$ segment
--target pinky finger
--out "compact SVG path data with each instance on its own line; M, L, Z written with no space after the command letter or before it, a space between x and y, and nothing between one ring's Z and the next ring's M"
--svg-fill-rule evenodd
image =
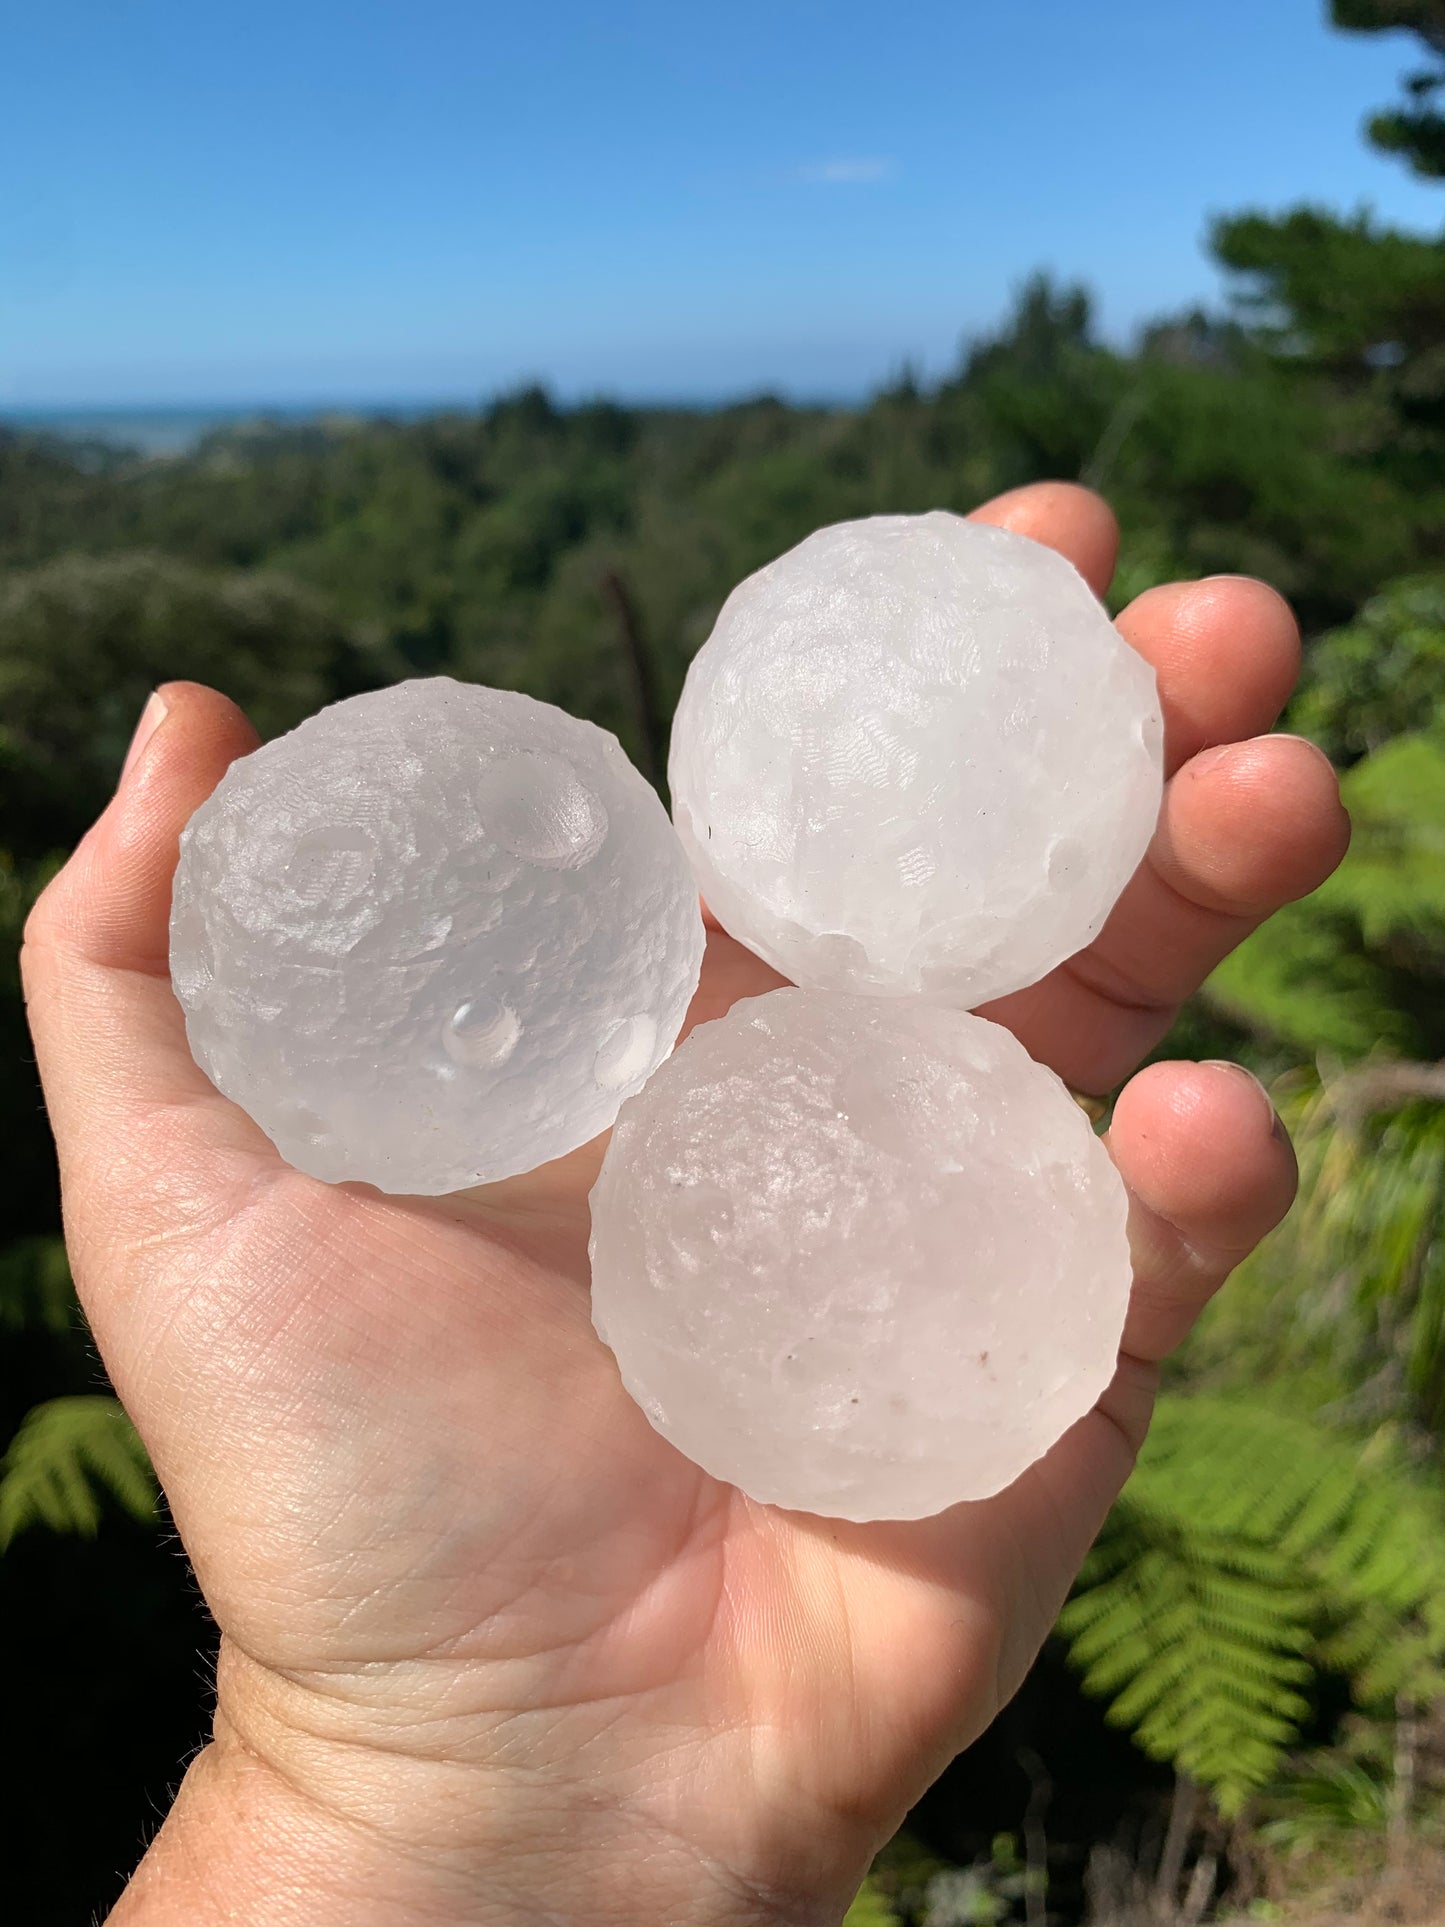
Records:
M1230 1272L1286 1214L1295 1195L1297 1171L1288 1137L1263 1086L1239 1065L1158 1063L1139 1073L1119 1096L1109 1139L1110 1151L1131 1195L1130 1234L1136 1276L1121 1349L1127 1359L1153 1367L1180 1342Z

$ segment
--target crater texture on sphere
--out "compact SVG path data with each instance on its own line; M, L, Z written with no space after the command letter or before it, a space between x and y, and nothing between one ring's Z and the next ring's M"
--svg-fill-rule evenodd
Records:
M289 1162L323 1180L365 1180L387 1191L438 1194L531 1169L597 1135L673 1046L697 979L704 940L694 882L663 807L610 734L526 696L439 679L413 681L337 704L235 764L183 833L171 920L171 973L197 1063L270 1135Z
M917 516L883 516L824 528L735 588L689 672L675 720L669 773L676 822L710 907L725 927L800 985L915 996L965 1008L1033 982L1092 940L1145 851L1158 815L1162 784L1162 726L1153 671L1124 641L1069 562L1032 540L939 511Z
M1114 1372L1130 1285L1125 1193L1104 1149L1062 1083L1002 1028L966 1013L915 1003L786 988L736 1005L724 1019L699 1027L620 1114L592 1199L593 1318L631 1392L657 1430L704 1469L764 1502L856 1520L921 1517L1002 1490L1094 1404Z

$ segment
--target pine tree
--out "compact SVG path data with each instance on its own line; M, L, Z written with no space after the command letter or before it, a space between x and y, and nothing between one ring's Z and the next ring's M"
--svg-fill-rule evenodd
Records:
M1369 138L1382 150L1402 156L1415 173L1427 178L1445 178L1445 116L1437 104L1445 84L1445 0L1332 0L1331 15L1335 25L1348 31L1373 33L1403 28L1416 34L1431 58L1430 65L1405 76L1407 105L1374 115L1368 123Z

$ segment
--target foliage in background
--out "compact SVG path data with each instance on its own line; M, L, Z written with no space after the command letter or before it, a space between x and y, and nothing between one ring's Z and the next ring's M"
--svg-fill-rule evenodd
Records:
M34 1327L61 1339L70 1335L80 1320L63 1239L53 1235L18 1239L0 1253L0 1330L17 1332Z
M25 1528L41 1524L54 1531L94 1535L102 1516L102 1492L139 1520L148 1521L156 1515L156 1489L147 1456L126 1414L113 1396L91 1395L49 1400L34 1407L24 1419L0 1465L0 1552Z
M1251 1792L1275 1779L1313 1709L1309 1690L1319 1673L1339 1672L1362 1705L1424 1704L1445 1690L1445 1504L1433 1488L1412 1478L1381 1441L1363 1446L1254 1398L1193 1396L1162 1398L1137 1469L1093 1550L1060 1621L1060 1631L1088 1689L1109 1700L1111 1719L1129 1729L1143 1748L1207 1787L1226 1816L1239 1812Z
M1355 827L1350 853L1333 877L1306 901L1288 907L1225 961L1207 986L1208 1002L1250 1029L1260 1041L1305 1058L1322 1051L1348 1061L1380 1048L1431 1058L1445 1049L1445 1009L1437 993L1436 961L1445 951L1445 740L1422 734L1392 739L1344 773L1341 788Z
M1290 709L1290 725L1320 745L1337 765L1345 767L1380 749L1396 736L1426 730L1438 733L1445 710L1445 574L1411 577L1385 587L1365 604L1353 622L1312 641L1304 678Z
M0 1553L21 1532L34 1526L91 1537L110 1503L145 1524L156 1518L157 1487L144 1449L117 1399L97 1393L50 1398L29 1410L0 1462ZM52 1235L19 1239L0 1253L0 1329L15 1334L31 1331L72 1342L81 1337L82 1324L63 1240Z
M843 1927L901 1927L905 1921L919 1920L927 1927L996 1927L1009 1919L1041 1917L1048 1884L1044 1868L1026 1865L1013 1834L998 1834L968 1866L951 1865L923 1847L905 1829L880 1854L844 1920Z
M140 709L155 684L178 675L222 687L247 709L264 734L289 727L327 700L387 680L396 663L377 644L365 645L342 625L321 599L282 577L253 572L213 574L166 556L138 553L98 558L73 555L0 577L0 818L16 852L32 858L73 842L104 805Z
M1316 1849L1334 1840L1362 1834L1384 1834L1391 1816L1391 1791L1387 1776L1341 1751L1328 1751L1299 1758L1267 1790L1259 1802L1261 1839L1288 1852Z
M1315 895L1282 911L1227 959L1211 980L1205 995L1216 1008L1244 1025L1273 1057L1307 1061L1321 1051L1346 1062L1383 1048L1408 1057L1433 1059L1445 1053L1445 1007L1438 990L1445 967L1445 575L1407 577L1369 600L1354 622L1320 638L1310 649L1305 678L1288 717L1289 724L1318 742L1344 768L1342 791L1354 823L1353 845L1342 867Z
M1350 31L1373 32L1404 29L1419 37L1429 58L1428 64L1406 76L1406 105L1374 115L1368 123L1370 138L1383 150L1402 156L1416 173L1427 178L1445 178L1445 115L1440 110L1441 91L1445 88L1445 0L1332 0L1331 16L1335 25Z
M1445 1069L1379 1058L1323 1084L1312 1072L1294 1075L1277 1088L1277 1098L1293 1136L1301 1168L1301 1201L1279 1232L1245 1264L1202 1322L1187 1353L1190 1380L1207 1387L1269 1378L1276 1399L1359 1435L1387 1429L1413 1462L1439 1475L1445 1417ZM1414 1094L1422 1079L1437 1086L1433 1098Z

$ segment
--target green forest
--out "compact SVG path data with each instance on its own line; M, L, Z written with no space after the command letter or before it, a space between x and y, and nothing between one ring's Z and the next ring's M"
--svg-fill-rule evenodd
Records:
M1319 742L1340 769L1356 840L1337 876L1243 945L1186 1011L1162 1053L1239 1058L1266 1079L1297 1140L1301 1202L1214 1307L1170 1374L1151 1438L1032 1679L997 1727L952 1769L881 1858L849 1917L853 1927L1287 1920L1440 1920L1445 1901L1445 0L1333 0L1342 32L1404 29L1402 93L1371 120L1365 137L1440 189L1442 233L1406 233L1328 206L1240 209L1216 220L1208 241L1230 289L1221 310L1161 317L1126 350L1099 337L1087 288L1030 280L995 333L965 342L951 374L927 385L906 369L861 408L797 407L764 395L711 411L559 404L539 386L417 421L343 418L231 428L169 458L0 428L0 1026L0 1124L11 1174L0 1209L0 1600L8 1641L13 1753L30 1764L11 1813L8 1883L35 1921L83 1922L110 1903L205 1723L210 1631L132 1430L106 1388L70 1289L52 1154L25 1030L15 958L27 907L110 793L135 719L156 682L184 676L225 689L272 735L334 698L432 671L528 691L615 730L642 771L661 783L671 704L731 585L821 524L868 513L960 509L1031 479L1078 478L1107 495L1124 529L1114 606L1158 582L1227 571L1259 575L1291 599L1307 636L1305 676L1283 725Z

